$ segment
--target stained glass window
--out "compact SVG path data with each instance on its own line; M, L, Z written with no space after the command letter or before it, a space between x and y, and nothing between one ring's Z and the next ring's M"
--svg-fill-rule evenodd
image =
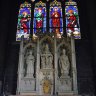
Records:
M62 14L62 10L64 11L64 9L62 9L62 7L61 2L58 1L60 0L54 0L51 2L47 0L47 5L40 0L40 1L38 0L38 2L36 1L37 3L34 2L30 3L26 2L20 5L20 7L18 17L17 31L16 36L16 41L20 41L21 40L21 36L24 35L24 39L27 40L29 39L29 36L33 31L33 36L36 37L37 37L44 34L45 32L46 34L46 31L50 32L50 34L54 37L61 38L65 30L67 32L67 36L70 37L74 37L75 39L79 39L81 38L80 29L79 20L77 4L75 1L69 0L67 1L69 2L65 2L65 12L66 13ZM64 23L66 20L66 24L65 22L64 25L67 26L63 28L63 16L64 18ZM34 10L31 13L31 4L33 8L34 6ZM46 7L50 9L48 10L47 11L49 11L49 13L46 12L46 8ZM32 14L33 15L32 20L31 22L31 14ZM32 32L30 32L30 28L31 30ZM46 15L49 14L49 16ZM32 24L31 26L29 25ZM49 24L48 26L46 25ZM47 30L46 28L47 26ZM51 4L48 4L49 3Z
M51 2L50 6L50 10L49 13L50 11L49 15L50 21L49 19L50 32L54 34L57 38L61 38L61 36L63 33L63 25L62 12L61 3L56 1L57 0L53 0L55 1Z
M29 38L30 30L31 14L31 4L30 4L27 2L26 2L22 4L21 3L20 8L18 18L17 30L16 37L16 41L20 41L21 40L21 36L24 35L24 39L28 40L27 39Z
M35 4L34 14L33 27L33 36L37 36L41 34L46 32L46 4L41 1L39 1L39 2Z
M72 36L76 39L80 39L81 38L80 33L79 19L78 12L77 3L71 0L68 1L70 2L66 2L65 5L66 5L65 8L66 22L66 28L67 36L70 36L68 37Z

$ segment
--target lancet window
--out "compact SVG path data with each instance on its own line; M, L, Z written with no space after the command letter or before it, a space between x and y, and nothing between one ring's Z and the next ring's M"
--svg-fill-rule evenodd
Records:
M24 39L28 40L30 32L30 28L31 18L31 4L30 4L27 2L24 3L20 5L20 6L18 18L17 30L16 37L16 41L20 41L21 40L21 36L24 35Z
M75 39L79 39L81 38L80 29L79 18L77 4L75 1L69 0L67 2L60 0L50 0L44 1L42 0L37 2L37 0L30 0L35 2L30 3L26 2L20 5L20 7L18 17L17 31L16 36L16 41L20 41L21 40L21 36L24 35L24 39L26 40L29 39L30 35L30 34L34 37L38 37L46 33L51 34L52 37L60 38L65 35L64 34L65 32L68 37L73 37Z
M81 38L80 34L80 30L79 19L78 12L77 3L71 0L69 0L69 1L65 3L65 9L66 23L66 28L67 36L70 36L68 37L72 36L76 39L80 39Z
M41 1L39 1L39 2L35 4L34 13L33 27L33 35L36 36L37 35L38 37L38 35L46 32L46 4Z

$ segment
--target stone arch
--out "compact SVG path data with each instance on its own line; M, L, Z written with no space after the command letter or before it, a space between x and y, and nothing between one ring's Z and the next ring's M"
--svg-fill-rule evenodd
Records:
M43 47L43 45L48 43L48 44L50 48L50 50L52 53L53 55L54 49L54 40L52 39L53 38L47 35L45 37L41 39L39 43L40 48L40 50L42 45Z
M45 37L40 40L40 45L44 40L49 39L52 43L53 41L52 37L51 37L47 35Z
M23 51L24 54L25 52L25 50L29 47L35 47L37 46L33 43L28 43L28 44L24 46Z
M68 57L69 57L71 63L71 43L67 42L69 41L64 38L60 44L58 44L57 48L56 52L57 50L57 54L61 46L62 48L62 46L66 49L67 53Z

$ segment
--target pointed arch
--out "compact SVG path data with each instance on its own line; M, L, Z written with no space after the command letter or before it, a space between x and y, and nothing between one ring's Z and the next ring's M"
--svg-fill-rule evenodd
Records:
M45 37L40 40L40 44L45 40L49 40L52 44L53 42L53 38L49 37L51 36L46 35Z
M32 43L28 43L28 44L24 46L23 50L23 54L25 51L28 47L35 48L37 46L35 44L31 42Z
M28 40L27 39L29 38L30 30L31 14L31 4L27 2L24 2L24 3L20 5L20 7L18 17L17 31L16 36L16 41L20 41L21 40L21 36L24 35L24 39Z
M37 36L41 34L46 32L46 4L41 1L39 1L39 2L35 4L34 13L33 27L33 36Z
M54 53L54 39L51 37L47 35L41 39L39 43L41 49L43 49L45 45L48 44L51 52ZM45 50L41 50L43 51Z
M77 3L71 0L67 1L69 2L65 2L65 9L66 23L66 28L67 36L70 36L68 37L72 36L76 39L80 39L81 38L80 31L79 19L78 12Z
M63 33L63 24L62 11L61 2L57 2L57 0L54 0L54 1L50 3L50 7L49 16L50 21L49 19L49 25L50 29L49 29L51 33L55 33L54 34L57 38L61 38L61 36Z

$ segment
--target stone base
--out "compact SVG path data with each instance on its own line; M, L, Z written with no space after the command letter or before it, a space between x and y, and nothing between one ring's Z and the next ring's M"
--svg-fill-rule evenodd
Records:
M83 96L81 95L8 95L11 96ZM84 95L87 96L89 95Z
M11 96L81 96L83 95L78 95L72 94L60 93L62 94L54 95L39 95L33 94L35 95L29 94L23 95L25 94L19 95L8 95Z
M29 93L25 92L27 93L20 93L20 96L36 96L36 92ZM17 96L18 96L18 95L17 94Z
M61 94L61 93L64 94L66 93L71 94L69 93L73 94L75 92L72 92L72 78L68 77L64 78L62 77L58 79L58 83L56 84L59 84L55 87L57 88L56 91L57 92Z
M64 92L65 93L61 92L63 93L60 92L60 94L59 92L57 96L78 96L78 95L73 93L73 92L68 93Z

